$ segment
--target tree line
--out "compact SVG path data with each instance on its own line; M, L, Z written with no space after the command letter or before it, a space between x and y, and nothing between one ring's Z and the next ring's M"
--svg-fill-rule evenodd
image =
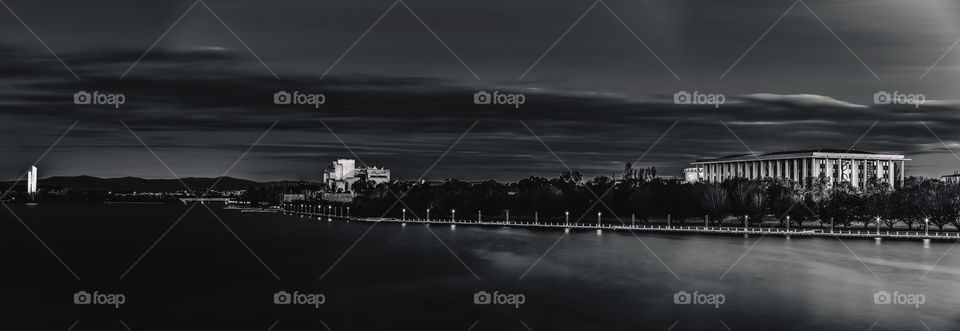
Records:
M565 220L569 211L569 222L596 223L599 212L603 223L663 224L669 218L673 225L681 224L739 226L789 226L800 228L807 226L846 228L883 226L893 228L922 229L925 221L941 230L948 226L960 228L960 185L947 183L934 179L910 177L897 189L875 179L869 180L863 188L857 188L847 182L830 185L825 177L809 180L813 184L805 185L789 180L767 178L762 180L732 179L719 183L684 183L678 180L657 178L654 169L632 169L628 164L623 177L616 179L604 176L584 180L578 172L565 172L555 178L531 177L512 183L502 183L493 181L469 182L451 179L438 183L395 182L381 184L368 188L349 204L355 216L376 217L400 217L401 209L408 208L407 217L424 218L426 209L431 209L432 218L448 218L455 209L459 218L475 218L479 210L485 219L498 218L503 219L508 210L512 219ZM402 203L397 203L397 197L403 195Z

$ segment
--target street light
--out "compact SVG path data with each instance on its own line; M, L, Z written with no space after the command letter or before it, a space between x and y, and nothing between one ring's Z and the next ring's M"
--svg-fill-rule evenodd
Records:
M402 220L405 221L405 214L406 210L404 207L402 210Z
M880 234L880 225L881 221L880 217L877 217L876 220L876 224L877 228L876 231L878 238Z
M569 225L569 211L565 211L565 221L566 225Z
M455 220L455 215L456 211L455 209L451 209L452 216L451 221L454 222Z
M430 208L427 208L426 211L426 221L429 222Z
M929 236L929 218L925 218L925 236Z
M481 223L482 219L481 221L481 210L478 210L478 223Z
M598 227L601 226L601 218L602 212L598 212L597 214L598 218Z

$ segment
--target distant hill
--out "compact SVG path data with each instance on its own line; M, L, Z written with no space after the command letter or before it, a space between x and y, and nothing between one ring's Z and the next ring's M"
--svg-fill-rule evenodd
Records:
M230 177L208 178L182 178L183 183L176 179L147 179L135 177L109 178L101 178L89 176L57 176L40 179L40 187L59 187L79 191L154 192L160 191L165 192L184 191L184 183L194 191L205 191L216 183L215 190L239 190L266 185L286 183L297 183L292 181L288 182L260 182ZM11 184L11 182L6 182L4 186ZM24 181L19 185L25 185Z

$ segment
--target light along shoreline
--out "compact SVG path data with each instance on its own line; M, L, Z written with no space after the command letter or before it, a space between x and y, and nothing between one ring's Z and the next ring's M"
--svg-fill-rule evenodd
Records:
M778 236L787 238L796 237L833 237L857 239L923 240L925 243L931 240L946 241L960 241L960 232L891 231L844 230L804 229L806 230L774 228L751 228L720 226L705 227L701 226L634 225L588 224L584 223L570 224L562 222L491 221L437 219L407 219L385 218L349 217L339 215L278 209L276 212L291 215L299 215L303 217L316 217L320 220L372 223L420 224L447 225L454 227L458 225L487 226L550 229L564 230L569 233L571 229L582 230L596 230L599 235L604 231L642 232L659 233L674 233L759 236Z

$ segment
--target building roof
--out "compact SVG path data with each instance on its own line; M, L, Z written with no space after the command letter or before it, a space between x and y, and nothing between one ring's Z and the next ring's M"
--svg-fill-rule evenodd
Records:
M904 155L880 153L866 151L853 149L840 149L825 148L821 149L811 149L782 151L763 153L752 153L738 154L709 159L698 159L693 163L714 162L720 162L738 160L748 161L778 159L804 157L834 157L838 155L846 155L855 156L873 159L886 159L909 160L902 157Z

